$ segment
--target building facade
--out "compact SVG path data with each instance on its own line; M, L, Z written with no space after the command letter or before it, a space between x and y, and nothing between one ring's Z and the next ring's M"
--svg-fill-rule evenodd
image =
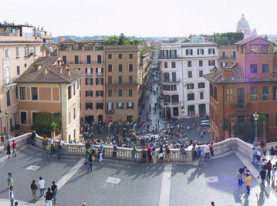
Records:
M21 131L26 132L31 131L31 126L33 123L35 115L40 112L53 113L61 113L61 123L62 127L61 130L62 138L67 142L74 141L79 142L80 126L80 82L81 76L80 71L68 68L58 57L40 57L19 77L17 81L18 107Z
M236 45L221 45L223 46L219 46L217 50L218 52L217 67L219 68L228 67L232 67L236 62Z
M181 118L198 116L209 115L209 94L208 81L202 77L207 74L217 65L217 46L212 42L206 42L204 38L198 37L193 37L190 41L173 43L162 43L160 47L160 65L162 73L162 93L163 95L161 103L163 110L162 115L168 119L175 117Z
M218 142L222 140L227 136L223 126L225 122L230 121L231 123L231 135L235 135L234 130L234 125L238 123L248 122L252 121L253 115L256 112L264 114L268 121L268 132L267 137L273 141L277 134L277 103L277 67L276 56L273 52L273 43L264 39L256 37L251 37L236 43L237 49L237 63L230 68L216 69L205 77L210 83L210 115L211 135L212 141Z
M103 47L103 41L93 41L81 42L65 41L58 46L58 56L67 64L72 68L80 71L84 74L81 83L81 121L84 121L88 123L106 120L106 114L104 108L105 101L105 97L104 80L105 72L104 65L105 57Z
M33 27L31 26L10 24L6 23L0 24L0 82L0 133L14 135L19 133L18 129L20 124L19 119L18 107L18 103L16 89L17 84L16 81L19 76L37 59L43 55L41 48L43 41L41 38L37 38L33 33Z

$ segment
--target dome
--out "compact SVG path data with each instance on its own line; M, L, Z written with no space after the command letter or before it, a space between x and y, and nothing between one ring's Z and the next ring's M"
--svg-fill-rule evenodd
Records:
M240 20L238 21L237 25L237 29L248 28L250 29L249 23L248 22L245 18L244 14L242 14L242 16Z

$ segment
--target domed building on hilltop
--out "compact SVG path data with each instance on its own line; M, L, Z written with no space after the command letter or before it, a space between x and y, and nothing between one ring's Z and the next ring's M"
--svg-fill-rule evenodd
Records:
M248 22L245 18L244 14L242 14L242 16L240 20L239 20L237 24L237 28L236 30L237 32L241 32L244 33L245 36L250 36L250 27Z

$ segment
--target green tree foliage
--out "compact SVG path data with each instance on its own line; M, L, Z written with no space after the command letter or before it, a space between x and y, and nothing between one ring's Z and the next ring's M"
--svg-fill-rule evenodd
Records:
M126 38L124 34L122 33L121 33L118 39L118 44L120 45L124 45L125 44L125 40Z
M56 132L59 133L61 132L62 123L61 120L61 113L54 113L52 114L44 112L42 112L37 114L36 114L33 121L33 125L30 127L34 130L39 134L41 135L45 135L49 136L51 135L51 131L53 131L54 124L56 127Z
M141 43L141 40L131 40L127 38L126 37L122 32L119 36L114 35L109 37L105 42L106 45L137 45Z
M231 45L243 39L244 38L244 34L240 32L230 32L226 33L217 33L212 35L213 38L215 42L218 46L223 45L228 45L228 43Z

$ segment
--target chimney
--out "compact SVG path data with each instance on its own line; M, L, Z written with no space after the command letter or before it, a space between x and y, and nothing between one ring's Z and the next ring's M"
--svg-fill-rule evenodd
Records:
M223 69L223 78L232 78L232 70L230 69Z
M46 68L43 69L43 74L44 76L47 75L48 72Z
M71 73L69 69L66 69L64 72L65 75L70 76L71 76Z
M37 71L41 69L41 65L34 64L33 67L33 71Z

